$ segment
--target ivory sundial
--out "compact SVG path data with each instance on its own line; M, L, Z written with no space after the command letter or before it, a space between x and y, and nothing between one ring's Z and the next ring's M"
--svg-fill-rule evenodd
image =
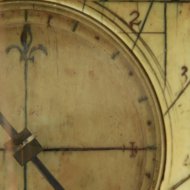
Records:
M188 145L187 138L189 130L179 130L179 114L188 112L181 99L187 91L189 83L187 61L178 67L180 81L171 74L176 69L175 65L171 66L171 60L175 60L174 48L171 44L174 35L172 31L173 23L176 24L176 30L185 22L183 16L187 17L189 4L175 1L68 1L64 0L12 1L0 1L0 130L0 189L5 190L127 190L187 190L189 175L189 153L184 150ZM180 49L179 39L176 43L176 49ZM183 124L188 122L187 117ZM178 11L174 18L174 12ZM182 50L188 50L183 46ZM178 170L180 174L174 174ZM189 60L186 55L185 61ZM181 137L182 141L178 141Z

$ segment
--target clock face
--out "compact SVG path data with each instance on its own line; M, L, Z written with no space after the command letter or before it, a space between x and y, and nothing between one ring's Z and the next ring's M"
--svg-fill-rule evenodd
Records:
M0 100L1 123L0 136L0 185L3 189L26 190L42 190L55 189L56 183L66 190L117 190L142 190L159 189L164 167L164 140L163 125L158 102L149 80L141 65L130 51L109 31L88 17L65 7L54 9L53 6L27 3L13 5L3 5L0 14L0 50L1 54L0 71L0 89L1 93ZM50 182L52 177L54 182Z

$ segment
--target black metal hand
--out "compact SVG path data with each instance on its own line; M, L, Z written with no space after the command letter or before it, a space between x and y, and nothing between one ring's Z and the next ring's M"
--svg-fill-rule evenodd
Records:
M36 155L35 157L33 157L31 161L33 162L33 163L39 170L49 183L55 190L64 190L64 189L60 184L50 172L46 167L39 159ZM9 124L9 123L0 111L0 124L3 128L8 134L11 138L13 140L17 138L19 134L17 132L13 127L13 126Z
M34 157L32 160L33 164L36 166L46 179L52 186L52 188L53 186L55 190L64 190L64 189L54 177L44 165L38 158L39 157Z
M18 134L16 130L10 125L1 112L0 113L0 124L11 138L12 139L14 139Z

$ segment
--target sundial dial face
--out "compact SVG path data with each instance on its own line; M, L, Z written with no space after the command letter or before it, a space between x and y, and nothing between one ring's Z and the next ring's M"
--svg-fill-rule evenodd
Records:
M189 168L190 164L188 119L188 104L184 104L188 97L188 88L189 84L187 42L181 42L184 35L187 41L189 24L184 20L188 17L189 2L173 1L88 1L42 1L0 1L0 40L1 64L0 75L0 169L0 188L7 190L44 190L52 189L61 190L127 190L179 190L188 190L190 174ZM181 59L181 51L185 52Z

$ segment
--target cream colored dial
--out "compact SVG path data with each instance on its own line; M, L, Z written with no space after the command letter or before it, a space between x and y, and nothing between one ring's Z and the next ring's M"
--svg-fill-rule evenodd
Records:
M1 53L0 86L1 95L0 99L1 125L5 128L1 128L0 144L1 148L0 157L0 185L3 189L38 190L56 189L55 184L51 182L44 169L38 170L40 166L32 159L37 156L64 190L113 190L117 189L124 190L144 190L159 189L163 175L165 160L165 141L164 126L158 101L152 85L144 69L133 53L126 47L124 43L105 27L88 16L68 7L39 1L30 2L20 1L21 2L3 3L1 7L0 28ZM11 132L8 136L4 129L8 128L5 118L17 132L12 137L11 145L15 148L10 152L2 145L9 140ZM23 129L27 129L31 132L20 144L16 138ZM35 155L37 145L33 144L35 137L42 148L39 153ZM19 153L16 161L12 155ZM30 153L33 157L25 162ZM18 159L24 164L19 166Z

